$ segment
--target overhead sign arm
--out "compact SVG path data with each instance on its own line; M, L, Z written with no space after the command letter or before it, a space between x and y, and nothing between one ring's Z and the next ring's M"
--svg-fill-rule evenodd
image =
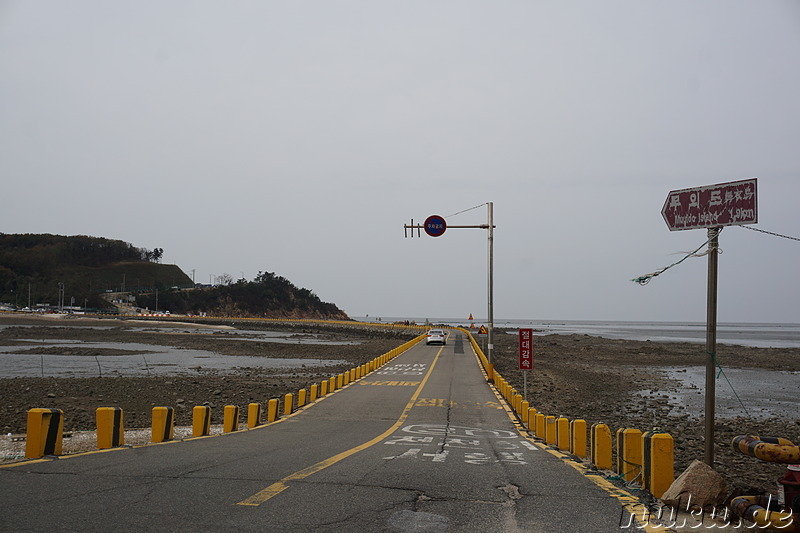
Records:
M417 237L421 237L421 231L424 230L429 236L436 237L443 235L446 230L451 228L456 229L466 228L473 229L488 229L488 334L487 357L489 365L488 374L489 380L493 380L493 361L492 357L493 349L493 232L494 228L493 219L493 203L488 201L488 223L479 225L448 225L443 217L436 215L429 216L423 224L415 224L412 218L411 223L404 225L404 233L406 237L413 237L416 229Z

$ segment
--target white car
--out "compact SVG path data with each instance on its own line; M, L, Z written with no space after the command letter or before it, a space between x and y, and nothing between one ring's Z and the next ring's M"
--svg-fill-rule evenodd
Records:
M446 339L447 335L445 331L440 329L432 329L427 332L426 339L426 346L435 343L441 343L442 345L446 345Z

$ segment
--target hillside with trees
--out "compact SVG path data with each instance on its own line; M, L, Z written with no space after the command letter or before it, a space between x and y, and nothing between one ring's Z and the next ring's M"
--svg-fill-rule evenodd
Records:
M260 273L252 283L245 280L234 282L230 276L222 276L219 283L212 287L195 287L191 279L178 266L160 264L164 251L160 248L149 249L136 247L124 241L88 236L65 236L45 234L0 234L0 302L19 308L42 306L58 307L76 306L112 311L116 309L109 297L123 295L138 307L154 310L169 310L174 313L238 316L348 319L347 315L333 304L323 302L310 290L296 287L286 279L273 273Z
M194 290L174 289L158 294L158 307L163 310L169 310L173 313L200 315L204 313L217 316L241 317L288 318L331 319L348 320L348 316L334 304L321 301L311 290L297 287L288 280L271 272L260 272L252 282L242 279L235 282L227 275L220 276L219 284L212 287L200 288ZM156 305L156 295L152 293L137 297L136 305L154 309Z

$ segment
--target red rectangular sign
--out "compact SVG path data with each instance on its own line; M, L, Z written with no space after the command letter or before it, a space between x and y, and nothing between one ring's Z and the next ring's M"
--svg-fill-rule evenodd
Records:
M533 330L529 328L519 329L519 370L528 370L532 369L533 363Z
M671 231L757 223L757 178L752 179L673 191L669 193L661 212L664 219Z

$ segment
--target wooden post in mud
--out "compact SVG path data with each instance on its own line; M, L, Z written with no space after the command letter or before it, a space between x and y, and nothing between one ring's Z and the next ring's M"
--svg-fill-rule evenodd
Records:
M715 381L717 313L717 295L719 234L722 227L708 228L709 245L708 249L707 325L706 346L706 373L705 410L705 463L713 469L714 457L715 410Z

